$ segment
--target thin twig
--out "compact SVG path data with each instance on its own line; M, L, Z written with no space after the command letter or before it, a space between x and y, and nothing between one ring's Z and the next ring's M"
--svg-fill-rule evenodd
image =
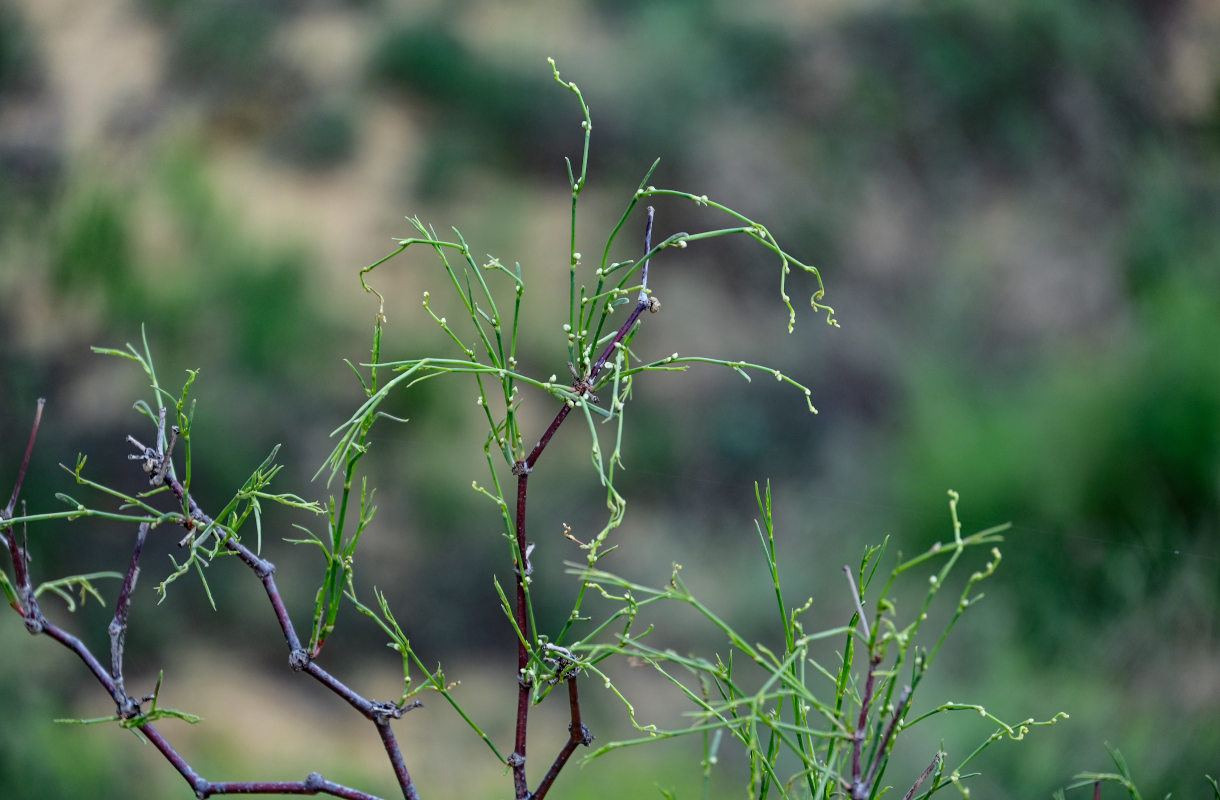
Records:
M129 566L117 602L114 617L108 628L111 644L111 674L114 680L116 689L114 699L118 708L119 716L126 719L137 716L140 711L140 702L127 695L123 674L123 653L131 601L139 571L139 559L151 527L149 523L142 523L139 527Z
M861 597L854 579L850 566L845 565L843 569L852 591L852 597L856 605L859 624L864 628L863 637L866 642L871 641L871 632L864 611Z
M514 748L508 762L512 769L515 795L519 800L528 797L528 782L525 768L529 709L532 690L531 682L527 678L529 655L525 639L528 635L525 584L528 570L525 562L527 546L526 539L526 516L529 472L524 472L518 476L518 491L516 515L516 541L519 561L516 566L516 587L517 591L515 613L516 625L522 635L518 639L518 694ZM560 415L551 427L556 428L565 415Z
M419 800L419 796L405 764L401 751L388 721L384 719L375 723L377 730L400 785L401 789L406 800Z
M576 676L572 675L567 680L569 692L569 700L571 719L569 726L570 735L532 797L536 800L543 800L556 778L578 746L589 746L594 738L588 727L581 721L581 714Z
M646 210L645 247L645 255L651 251L651 241L655 210L654 206L648 206ZM648 281L648 273L650 258L646 257L642 265L641 272L641 290L638 298L638 302L643 303L647 303L648 297L647 285Z
M16 531L11 531L7 538L0 533L0 542L7 546L13 564L17 593L17 599L13 607L23 616L27 629L33 634L41 631L39 620L42 616L38 606L29 573L28 532L28 525L23 525L23 545L18 545ZM44 398L38 398L27 446L14 485L13 491L8 503L0 512L0 528L8 520L12 519L28 467L40 424L42 413L46 402Z
M27 470L32 451L39 428L42 414L45 403L45 398L38 398L36 405L36 409L26 450L23 457L9 502L0 513L0 521L12 518L13 514Z
M224 544L253 570L263 583L290 650L290 664L294 670L306 672L358 710L377 727L406 800L418 800L418 794L407 770L389 723L420 703L405 706L370 701L351 690L313 662L301 645L273 577L275 566L232 538ZM122 652L131 599L138 573L138 559L151 526L146 523L141 526L110 630L112 646L112 670L108 672L82 641L47 620L34 602L31 590L22 592L29 597L22 612L32 633L44 633L59 642L77 655L120 706L120 716L128 718L138 715L139 702L128 698L122 684ZM198 774L151 723L132 725L148 738L184 778L198 797L205 798L218 794L325 794L355 800L379 800L375 796L325 780L316 772L299 782L210 782ZM169 452L150 451L132 437L127 438L144 453L144 457L158 459L152 471L163 476L171 490L196 519L207 525L215 524L186 493L181 483L164 468ZM29 587L29 572L24 569L26 556L10 536L9 543L21 585Z
M526 672L529 662L529 653L525 642L529 635L526 602L525 582L528 577L526 523L529 473L574 405L566 401L527 457L515 463L512 470L518 480L517 509L515 531L519 563L515 566L517 586L515 620L522 637L518 639L518 694L514 751L506 760L512 770L516 799L521 800L530 797L526 772L526 752L529 712L532 687ZM591 387L610 357L630 331L649 304L647 290L648 258L642 268L643 287L636 305L584 379L577 382L586 387L586 397L591 395ZM545 793L578 744L584 743L587 730L579 721L579 703L574 676L569 679L569 690L573 705L574 725L570 739L540 785L538 798ZM650 206L647 210L645 237L645 253L650 252L655 209Z
M881 765L884 761L889 744L901 720L912 691L911 686L906 686L901 693L889 724L874 755L865 784L870 794L879 772Z
M929 765L916 780L904 797L904 800L911 800L919 788L940 764L945 756L944 752L938 751Z
M880 664L881 658L880 654L871 655L867 672L864 692L861 698L861 705L857 726L852 738L852 780L850 786L852 800L859 800L867 796L868 792L864 790L865 785L862 779L861 755L867 729L869 711L873 696L876 667Z

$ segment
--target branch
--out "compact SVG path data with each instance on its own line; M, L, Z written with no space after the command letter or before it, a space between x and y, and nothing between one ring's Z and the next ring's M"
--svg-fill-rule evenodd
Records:
M567 401L560 409L528 456L513 465L512 472L518 477L517 509L515 529L517 590L515 613L516 626L523 636L518 638L518 694L514 749L506 761L512 770L516 799L523 800L530 797L526 768L526 752L529 711L532 691L532 682L527 671L530 658L525 636L529 636L526 587L530 571L528 556L531 549L526 536L526 513L528 494L528 477L538 459L574 406L574 401ZM587 402L597 402L592 392L595 380L611 356L634 326L644 310L651 307L647 291L648 257L642 265L642 289L635 307L586 376L577 376L573 390ZM577 745L592 742L592 736L580 721L579 702L574 674L568 680L573 719L570 729L571 737L544 778L535 797L540 798L545 794ZM645 237L645 254L651 252L651 240L655 209L650 206L647 210Z
M111 644L111 672L115 685L114 697L120 718L127 719L137 716L140 711L140 701L130 698L126 692L123 675L123 652L132 596L139 572L138 562L151 526L147 523L142 523L139 528L130 563L117 602L114 617L108 628Z
M528 796L528 783L525 769L528 722L531 693L531 682L528 677L529 654L525 638L528 634L525 582L529 578L528 547L526 540L526 517L528 482L528 470L518 475L518 489L516 523L516 597L515 616L517 628L522 634L518 639L518 695L514 749L508 760L509 765L512 769L515 795L520 800ZM562 421L570 407L565 405L548 430L551 435ZM539 447L544 447L546 443L540 442Z
M872 787L876 781L881 765L884 761L889 744L901 720L912 691L911 686L906 686L900 694L894 713L877 749L874 753L874 757L865 784L871 794Z
M854 580L850 566L845 565L843 569L852 591L852 596L856 606L858 616L859 624L863 629L863 638L865 642L871 642L871 634L863 607L861 596Z
M939 766L942 762L945 755L944 751L938 751L929 765L920 775L905 795L903 800L911 800L920 787L926 780Z
M594 738L588 727L582 723L576 676L573 674L567 679L571 717L569 725L570 737L558 754L555 760L533 795L534 800L543 800L557 776L578 746L589 746Z
M869 792L866 782L862 780L863 771L861 765L861 756L867 728L870 706L872 701L875 681L875 671L881 660L880 654L872 654L870 658L857 726L852 738L852 780L850 786L851 800L863 800L868 797Z
M0 543L7 547L16 575L17 600L13 603L32 634L45 634L77 655L118 706L118 717L147 738L185 779L199 799L221 794L324 794L354 800L381 800L375 796L326 780L316 772L297 782L212 782L200 776L151 722L140 722L142 700L127 696L123 676L123 653L132 597L139 574L139 559L152 525L142 522L108 632L111 644L111 667L109 672L81 640L60 628L45 617L35 599L29 568L28 548L18 545L15 532L6 536L0 532ZM263 584L290 649L289 665L296 671L305 671L372 721L377 729L406 800L420 800L389 723L422 704L418 702L402 705L370 701L351 690L314 663L303 649L274 580L275 566L231 537L224 544L255 572ZM186 493L183 486L172 473L170 458L178 430L173 426L168 446L163 449L165 409L161 408L156 448L147 448L132 437L127 438L142 452L136 456L154 484L166 484L192 515L184 524L215 524ZM9 504L0 511L0 525L11 519L27 469L45 400L39 400L29 442Z
M336 679L328 672L314 662L308 652L302 645L274 579L275 565L259 556L239 541L231 537L225 543L226 548L237 555L260 579L277 618L289 649L289 665L294 671L305 672L345 701L375 724L406 800L418 800L419 796L405 764L399 747L389 725L389 720L399 718L407 711L419 706L419 702L404 706L368 700ZM165 482L180 501L188 506L192 515L206 526L215 524L214 520L203 512L192 498L188 498L181 483L172 475L164 475ZM361 793L337 796L365 797Z
M28 466L40 423L42 412L45 405L45 398L37 399L35 415L26 449L14 486L12 494L8 503L0 513L0 521L12 518Z
M33 634L39 632L38 621L41 615L29 575L28 543L18 546L15 530L6 537L0 532L0 540L9 550L10 557L13 563L17 597L12 599L14 609L23 615L27 629ZM45 403L45 398L38 398L35 413L25 452L17 475L9 502L0 512L0 529L7 527L4 523L12 519L28 467ZM23 524L23 539L27 527Z

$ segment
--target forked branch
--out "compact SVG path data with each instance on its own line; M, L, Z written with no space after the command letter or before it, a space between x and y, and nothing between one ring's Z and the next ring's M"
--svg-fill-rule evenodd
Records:
M111 644L111 666L108 671L81 640L47 619L36 602L25 543L18 545L15 532L3 533L17 503L45 403L39 400L30 438L9 503L0 512L0 544L8 549L16 580L14 608L21 613L31 633L48 635L78 656L118 706L116 718L151 742L185 779L198 799L223 794L329 795L354 800L380 800L373 795L327 780L315 771L299 782L232 781L214 782L200 776L151 722L158 717L153 695L137 699L128 695L123 680L123 651L131 603L138 576L140 555L153 527L148 521L141 524L108 632ZM346 701L374 724L406 800L418 800L418 795L389 723L420 703L397 704L372 701L353 691L311 660L301 644L274 580L275 566L229 535L223 544L253 570L263 584L290 650L289 663L294 670L304 672ZM163 432L158 432L157 448L146 448L133 438L128 437L141 451L138 457L153 482L167 484L183 508L189 508L191 516L182 518L182 524L191 531L198 525L213 526L217 523L202 511L173 474L170 463L172 445L162 450ZM154 700L153 709L145 711L144 703ZM161 409L162 430L166 411ZM176 716L179 712L167 712L164 716Z

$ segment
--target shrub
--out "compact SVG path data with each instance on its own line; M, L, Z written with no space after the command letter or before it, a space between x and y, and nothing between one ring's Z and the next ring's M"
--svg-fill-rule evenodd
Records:
M516 798L545 798L576 750L593 746L596 723L587 716L581 688L599 683L619 698L636 735L599 744L587 757L688 735L699 743L706 792L730 742L744 755L750 797L876 798L895 785L910 799L962 786L982 751L1067 716L1007 723L976 703L913 701L960 616L981 598L977 586L999 567L1002 527L964 534L951 491L949 536L913 557L898 555L887 569L888 543L867 547L841 586L855 610L848 618L808 623L812 600L793 606L785 599L769 485L754 485L764 569L756 584L773 595L779 622L770 645L749 641L710 600L689 590L676 563L661 587L603 568L602 558L615 548L628 503L614 481L622 466L623 430L635 380L708 364L784 382L815 412L810 389L777 367L708 356L641 357L634 349L652 313L663 312L651 264L667 262L676 251L723 237L744 237L775 258L790 332L796 320L788 282L800 278L812 283L811 308L837 326L817 270L787 254L765 226L706 196L650 186L654 162L607 236L600 255L587 259L577 249L577 211L587 174L592 118L577 86L553 75L581 104L584 138L581 158L568 166L572 203L566 314L561 315L568 365L544 379L521 370L522 327L553 325L522 314L522 301L534 278L492 256L481 265L459 231L443 236L416 217L413 232L385 257L359 271L362 287L378 299L369 361L350 365L365 399L334 432L335 446L319 471L334 492L322 503L271 487L281 467L274 448L221 508L204 509L192 480L195 371L175 393L162 386L148 344L96 351L131 361L144 372L153 394L135 405L150 429L128 436L129 460L147 476L150 489L135 494L120 488L119 471L97 479L82 454L68 470L88 502L61 492L66 510L29 514L18 501L44 407L40 400L10 501L0 513L0 545L8 552L12 573L0 571L0 587L31 633L48 635L76 654L116 704L110 720L154 744L199 797L230 793L319 794L362 799L373 795L313 773L296 781L214 781L200 774L157 726L163 718L198 722L195 715L159 705L160 680L148 694L130 693L124 680L125 644L142 551L150 537L181 526L182 557L155 588L163 598L178 579L194 574L210 600L213 564L233 555L259 580L288 648L290 669L310 676L374 725L404 798L420 796L391 724L435 693L449 704L506 770ZM486 477L471 486L498 516L513 583L493 582L516 645L517 671L505 679L505 698L515 709L513 741L499 744L465 707L444 672L413 647L384 592L358 587L354 571L360 544L375 519L374 493L360 467L377 427L398 419L385 410L390 399L432 378L456 375L471 381L486 424ZM558 579L535 570L527 515L530 481L551 441L569 419L582 420L589 434L589 461L607 510L599 530L564 532L582 558L567 567L576 587L572 607L555 627L541 622L535 603L538 582ZM457 350L455 355L400 356L383 352L384 300L372 280L411 247L432 252L449 290L447 301L423 293L423 309ZM137 527L131 556L122 572L93 572L36 582L28 525L83 519ZM402 693L395 701L375 701L343 683L322 658L344 607L355 608L380 630L402 661ZM275 565L263 555L264 513L277 504L310 522L290 541L316 548L323 564L308 625L295 623L277 583ZM40 603L57 594L74 610L74 592L101 600L96 584L118 579L108 665L82 640L45 615ZM683 723L662 726L631 702L613 674L619 661L642 665L690 711ZM532 709L557 691L567 699L568 734L558 752L529 773L527 751ZM957 710L980 715L992 731L962 759L909 732ZM655 210L647 201L689 201L723 215L725 227L653 238ZM653 611L669 605L717 633L721 646L714 654L680 653L663 640L673 632L653 624ZM888 775L891 755L900 739L923 751L927 768L914 774ZM536 440L520 412L526 402L552 402L558 410ZM642 220L645 232L642 254L612 262L618 236ZM1119 756L1120 774L1083 775L1081 781L1131 780ZM964 580L957 575L966 560L982 561ZM451 321L439 305L460 307Z

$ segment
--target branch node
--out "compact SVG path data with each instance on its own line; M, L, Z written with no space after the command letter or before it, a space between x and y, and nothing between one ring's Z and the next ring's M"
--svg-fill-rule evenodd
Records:
M291 651L289 657L289 665L292 670L298 672L303 671L309 664L311 660L310 656L307 650L303 648L296 648Z
M574 740L578 741L581 745L589 747L596 737L591 732L587 725L581 722L579 737L574 737ZM569 722L569 731L572 732L572 724Z
M594 376L591 373L581 374L576 368L573 363L569 361L568 367L574 379L572 390L577 396L586 397L593 403L597 404L600 402L598 397L592 392Z
M525 461L519 460L513 464L511 471L514 476L520 477L529 474L532 470Z
M396 704L388 702L379 702L375 701L371 703L369 714L376 725L388 725L391 719L400 719L406 711L423 704L418 702L405 706L400 706Z
M130 696L124 695L121 702L117 703L117 714L123 719L132 719L140 715L141 711L141 704L139 700Z
M515 768L524 766L526 760L524 755L514 751L505 759L508 766Z

